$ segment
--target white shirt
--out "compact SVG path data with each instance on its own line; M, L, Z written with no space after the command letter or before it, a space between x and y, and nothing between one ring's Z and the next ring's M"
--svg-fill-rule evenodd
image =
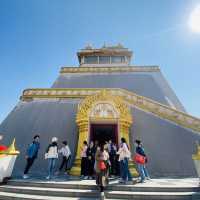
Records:
M109 161L109 156L108 152L104 150L104 151L101 156L101 160L107 161L108 159Z
M53 146L49 147L49 148L48 152L45 157L48 158L58 158L58 151L57 146Z
M61 155L68 158L71 154L71 153L70 149L68 145L67 145L63 147L59 150L59 153L63 154Z
M122 144L119 149L117 153L118 155L119 153L119 161L123 160L125 158L130 158L131 156L131 154L126 143L122 143Z

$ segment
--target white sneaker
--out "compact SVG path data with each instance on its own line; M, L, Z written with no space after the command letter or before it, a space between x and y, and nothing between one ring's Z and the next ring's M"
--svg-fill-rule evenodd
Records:
M105 198L104 193L105 192L101 192L100 197L101 200L104 200L104 196Z
M30 177L28 175L24 174L23 177L23 179L28 179Z
M88 176L84 176L84 178L82 179L87 180L88 178Z
M47 176L46 179L49 180L50 178L50 176Z

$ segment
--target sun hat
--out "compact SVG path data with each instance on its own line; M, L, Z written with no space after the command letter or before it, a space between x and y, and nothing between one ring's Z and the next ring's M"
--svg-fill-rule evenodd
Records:
M58 140L58 138L57 137L53 137L52 140L52 142L57 142Z

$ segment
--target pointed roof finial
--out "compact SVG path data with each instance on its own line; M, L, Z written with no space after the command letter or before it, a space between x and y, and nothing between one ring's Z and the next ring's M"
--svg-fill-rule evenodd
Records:
M105 41L102 47L102 48L106 48L106 43Z
M92 44L90 43L88 43L85 48L86 49L92 49Z
M117 46L119 48L124 48L124 46L120 43L118 43Z

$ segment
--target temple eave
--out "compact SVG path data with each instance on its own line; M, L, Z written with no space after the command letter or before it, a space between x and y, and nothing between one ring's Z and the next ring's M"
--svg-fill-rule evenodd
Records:
M155 72L160 71L160 67L155 65L156 66L151 65L153 66L121 66L99 67L80 67L74 67L70 66L68 67L66 66L61 68L60 73L88 73L108 72L112 73L113 72Z

